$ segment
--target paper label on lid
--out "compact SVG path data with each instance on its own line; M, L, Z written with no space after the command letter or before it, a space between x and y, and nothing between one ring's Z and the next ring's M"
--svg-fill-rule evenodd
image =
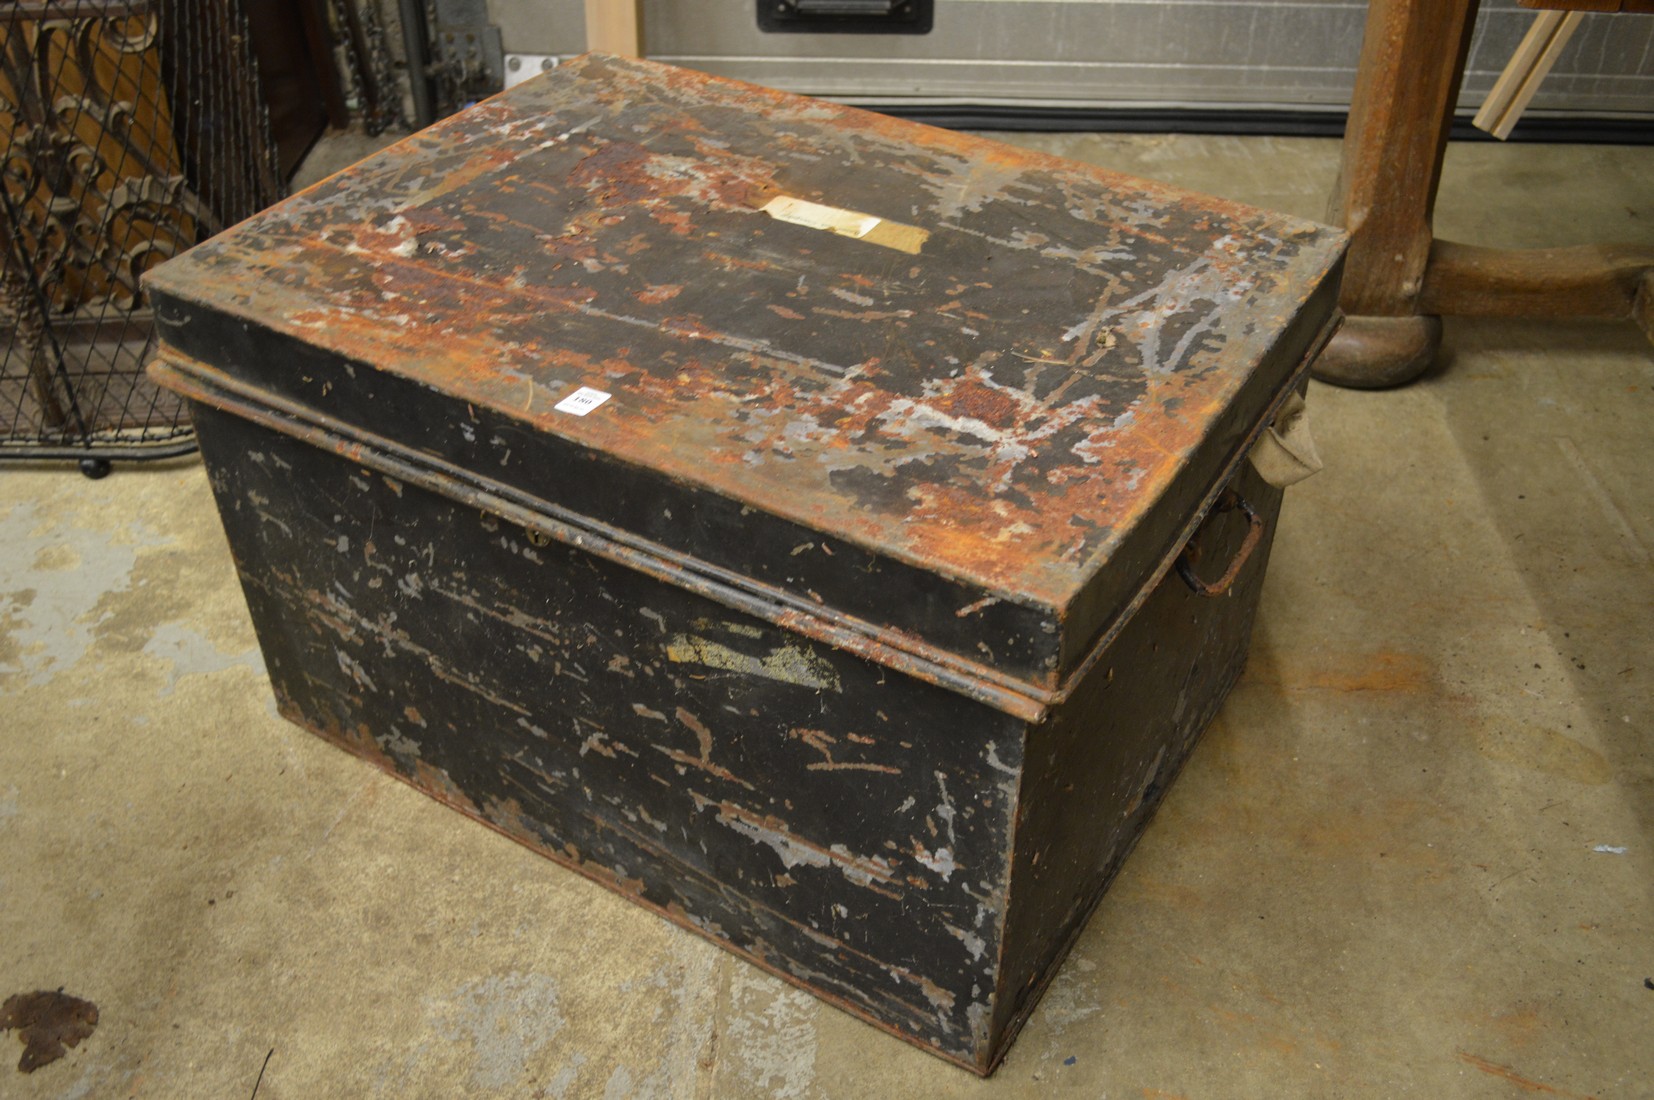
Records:
M879 217L858 212L829 206L790 196L781 195L771 199L763 208L770 216L779 220L819 230L823 230L854 238L862 238L881 221Z
M929 235L928 230L906 225L861 212L825 205L788 195L779 195L772 198L760 209L776 220L876 244L912 254L918 253Z
M611 398L611 394L588 387L581 387L557 403L554 407L557 411L583 416L599 407Z

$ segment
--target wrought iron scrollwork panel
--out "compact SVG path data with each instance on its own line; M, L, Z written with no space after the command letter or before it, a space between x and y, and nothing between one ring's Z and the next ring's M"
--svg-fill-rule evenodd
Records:
M192 436L183 408L142 377L153 331L140 283L144 271L278 197L272 184L271 141L256 95L239 8L190 0L94 3L35 2L14 5L0 20L0 194L3 201L4 294L0 306L11 331L0 373L0 457L61 453L64 448L169 446ZM203 90L220 102L227 87L234 102L235 132L196 133L226 116L202 111ZM210 150L219 163L206 163L201 151ZM187 105L183 117L173 112L175 101ZM208 202L202 180L218 201Z

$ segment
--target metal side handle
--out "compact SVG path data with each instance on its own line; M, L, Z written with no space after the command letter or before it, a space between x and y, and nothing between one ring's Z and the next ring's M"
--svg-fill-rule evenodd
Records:
M1194 572L1194 565L1199 555L1197 534L1184 548L1175 561L1175 570L1192 592L1203 597L1218 597L1228 592L1247 561L1261 540L1264 528L1264 520L1250 504L1234 490L1228 490L1213 511L1219 513L1237 509L1248 519L1249 528L1244 540L1221 577L1211 582L1204 581Z

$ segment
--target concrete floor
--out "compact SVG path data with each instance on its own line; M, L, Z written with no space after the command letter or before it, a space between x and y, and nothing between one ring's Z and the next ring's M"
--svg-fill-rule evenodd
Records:
M1654 357L1632 327L1449 322L1443 369L1411 388L1376 395L1313 386L1311 403L1327 471L1288 492L1250 667L996 1078L984 1083L819 1003L438 805L277 719L201 468L188 460L87 481L68 469L5 469L0 485L0 994L61 987L100 1006L98 1030L64 1059L25 1077L10 1067L22 1047L0 1038L0 1097L248 1097L268 1056L258 1097L1217 1097L1646 1097L1654 1095L1654 568ZM1654 239L1654 150L1476 146L1453 148L1438 221L1444 235L1495 245ZM1320 140L1067 136L1021 140L1113 166L1315 216L1335 174L1336 144Z

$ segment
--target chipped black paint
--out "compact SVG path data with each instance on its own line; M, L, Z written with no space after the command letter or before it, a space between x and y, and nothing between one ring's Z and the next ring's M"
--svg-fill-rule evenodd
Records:
M995 1066L1242 665L1280 496L1245 467L1245 451L1331 330L1342 238L1319 227L967 138L645 63L590 57L422 133L156 271L149 285L164 342L156 378L188 397L275 691L286 716L487 824L894 1033L983 1074ZM1199 599L1167 571L1196 526L1212 563L1238 548L1246 522L1206 508L1231 483L1256 506L1264 537L1225 600ZM857 239L769 216L782 193L900 222L909 236ZM579 384L614 395L584 418L552 409Z
M1159 586L1074 697L1034 723L602 560L570 542L531 537L524 528L420 487L375 456L313 445L198 403L197 429L282 714L514 838L854 1012L981 1073L996 1065L1243 664L1268 544L1241 571L1242 599L1201 600L1172 576ZM1215 516L1202 540L1215 556L1234 552L1246 525ZM1240 486L1272 520L1281 497L1247 469Z
M1335 230L1004 146L653 64L593 57L559 69L405 141L156 271L148 284L168 346L367 429L394 422L404 442L493 469L533 494L742 575L760 575L804 600L830 605L886 631L915 636L1043 692L1059 691L1101 634L1142 587L1289 372L1324 338L1343 242ZM916 256L773 218L763 208L783 193L924 227L930 235ZM275 336L318 348L357 377L265 368ZM790 555L812 532L829 535L892 583L858 586L853 571L821 554ZM560 472L570 462L606 462L626 489L594 500ZM705 528L664 514L685 490L734 507ZM550 407L580 384L616 395L598 414L576 419ZM246 321L244 355L199 321L208 312ZM444 416L394 416L384 403L403 393L403 409L443 407Z
M281 713L518 839L842 1002L962 1058L984 1043L1009 869L1009 834L1024 722L614 565L562 542L537 547L519 526L201 405L194 414Z

